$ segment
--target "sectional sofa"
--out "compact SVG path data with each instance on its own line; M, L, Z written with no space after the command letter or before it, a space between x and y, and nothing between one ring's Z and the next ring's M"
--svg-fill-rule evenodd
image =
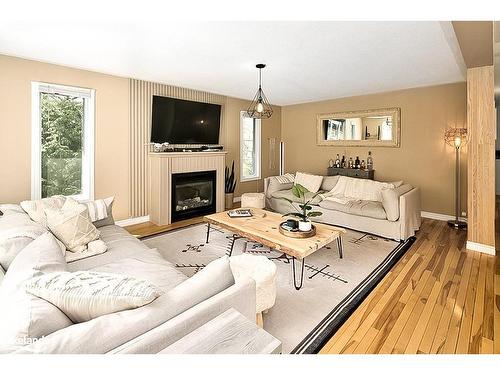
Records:
M70 325L42 337L33 338L33 342L8 348L3 347L0 351L19 353L157 353L184 336L230 308L234 308L251 320L255 320L255 282L249 278L242 278L235 282L229 266L222 261L215 261L189 279L163 258L157 250L149 248L122 228L115 225L106 225L99 228L101 238L109 248L105 253L65 264L67 271L88 270L123 274L146 280L162 289L165 293L149 304L137 308L104 315L86 322ZM39 228L41 233L46 231L30 220L28 215L17 205L0 205L4 215L0 217L0 237L17 230L18 236L4 247L0 246L0 251L8 251L16 246L27 246L36 239L31 238L34 230L20 231L19 222L27 228ZM9 267L0 271L0 291L9 276ZM16 309L20 306L6 306L2 303L2 309ZM50 320L51 316L39 317L41 322ZM24 315L23 310L17 315ZM2 321L6 327L8 322Z

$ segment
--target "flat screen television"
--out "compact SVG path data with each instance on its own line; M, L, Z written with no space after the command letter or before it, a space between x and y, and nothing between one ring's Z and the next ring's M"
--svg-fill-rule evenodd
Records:
M156 143L162 143L167 142L171 144L219 144L221 106L220 105L191 101L159 96L153 96L152 111L152 121L151 142Z

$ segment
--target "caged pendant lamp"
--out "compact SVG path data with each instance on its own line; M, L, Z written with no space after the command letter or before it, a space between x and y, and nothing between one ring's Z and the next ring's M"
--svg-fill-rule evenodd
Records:
M257 64L256 67L259 71L259 84L257 92L253 99L251 104L247 111L246 111L248 116L256 119L269 118L273 115L273 110L262 89L262 77L261 73L263 68L265 68L266 64Z

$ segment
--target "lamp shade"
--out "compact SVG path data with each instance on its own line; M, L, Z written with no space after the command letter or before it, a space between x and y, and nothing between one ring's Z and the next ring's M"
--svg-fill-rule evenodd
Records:
M465 128L450 128L445 131L445 133L444 137L447 144L451 146L456 148L460 148L461 146L467 142L467 129Z

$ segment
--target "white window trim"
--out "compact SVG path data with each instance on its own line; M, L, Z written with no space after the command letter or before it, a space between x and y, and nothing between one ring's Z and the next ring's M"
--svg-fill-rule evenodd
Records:
M255 138L255 153L256 161L257 175L250 177L243 177L243 168L242 147L243 141L242 122L242 118L246 112L242 111L240 114L240 175L240 182L246 182L260 180L261 178L261 119L255 119L255 132L254 136Z
M31 95L32 111L31 121L32 125L31 142L31 199L41 199L41 126L40 103L40 92L58 92L62 94L67 94L79 96L84 98L84 131L82 155L82 194L71 196L77 200L90 199L94 199L94 154L95 147L94 143L95 127L95 90L89 89L38 82L31 82Z

